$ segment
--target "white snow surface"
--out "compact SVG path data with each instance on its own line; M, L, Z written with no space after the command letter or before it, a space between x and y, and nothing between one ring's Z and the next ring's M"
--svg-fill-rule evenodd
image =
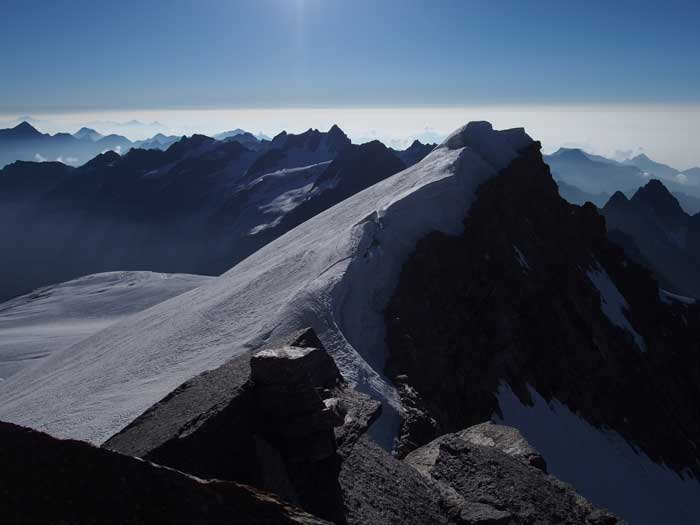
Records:
M39 362L52 353L62 350L132 314L199 286L213 277L183 274L168 274L140 271L128 271L93 274L56 285L48 286L0 304L0 379L5 379L25 367Z
M594 427L556 400L548 404L533 388L529 389L534 406L524 406L509 387L501 385L498 396L502 417L495 416L493 421L517 428L525 438L546 460L549 473L570 484L582 495L599 507L604 507L635 525L654 525L665 523L680 525L696 524L700 513L700 482L688 476L682 477L667 467L656 463L630 445L616 432Z
M595 266L587 271L586 275L599 292L601 299L601 307L605 316L615 325L631 334L635 342L641 351L646 351L646 346L643 338L633 327L626 316L625 311L630 310L627 302L607 273L596 260Z
M358 388L385 402L382 418L373 427L377 439L388 447L397 429L399 404L395 392L382 373L385 361L384 308L395 287L402 265L422 236L435 230L456 234L462 230L462 222L480 184L508 165L533 140L521 129L494 131L487 122L473 122L452 134L445 142L419 163L343 201L273 241L215 280L121 321L52 356L39 365L20 372L0 384L0 418L57 435L102 443L187 379L218 366L237 354L305 326L313 327L347 379Z
M241 213L238 227L240 231L254 235L266 229L274 227L282 221L284 217L305 201L331 188L318 186L317 181L332 161L327 161L311 165L287 169L283 169L261 175L249 183L240 187L238 191L244 191L250 195L246 200L246 206L254 209L250 211Z

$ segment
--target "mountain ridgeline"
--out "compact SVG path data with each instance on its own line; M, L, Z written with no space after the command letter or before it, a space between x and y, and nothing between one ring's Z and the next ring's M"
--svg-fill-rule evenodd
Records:
M40 132L25 120L13 128L0 129L0 168L17 160L28 161L57 161L68 165L77 166L85 163L95 156L106 151L114 151L125 153L132 148L149 149L165 149L181 138L176 136L166 136L159 133L148 139L132 141L121 135L115 134L103 135L95 130L84 126L74 134L64 133L59 133L52 135Z
M59 162L14 162L0 171L0 240L8 249L0 264L0 299L6 299L42 286L97 272L117 270L141 270L218 275L271 240L332 205L406 168L406 162L378 141L354 146L337 125L324 133L313 129L299 135L281 133L270 141L260 141L250 134L233 132L219 140L200 135L180 139L165 150L133 148L123 155L107 150L76 169ZM414 162L429 152L414 145L407 160ZM80 140L100 143L87 129ZM32 137L37 130L21 129Z
M193 135L162 151L133 150L123 156L107 152L78 168L16 163L2 170L13 205L2 224L26 224L26 237L13 236L15 279L68 261L86 268L107 264L207 265L226 272L198 283L189 275L166 290L155 275L92 276L16 299L0 307L0 331L19 319L90 321L88 316L38 314L53 304L89 313L93 304L114 315L106 327L71 333L72 343L0 380L0 439L12 458L35 447L44 473L54 473L57 462L83 458L106 472L99 486L151 487L160 502L172 483L179 498L212 503L194 507L193 522L237 507L286 519L348 523L540 524L695 523L700 509L700 305L654 249L661 241L693 251L693 220L659 181L651 181L637 168L574 152L566 162L608 164L643 185L631 199L616 191L602 211L592 204L574 205L560 197L562 178L523 129L494 130L488 122L471 122L436 147L415 144L400 156L377 141L354 146L337 127L251 143ZM8 474L0 470L0 489L20 503L36 492L15 459ZM58 513L69 518L94 508L73 504L85 487L73 469L67 469ZM126 516L142 516L142 493L121 492ZM108 305L120 297L139 297L143 305L118 313ZM59 441L16 424L84 442ZM43 348L41 325L32 332L34 348ZM137 277L143 283L137 290L123 291ZM649 247L636 238L649 232ZM156 292L168 300L147 301Z
M560 194L569 201L575 204L582 204L588 201L602 207L614 192L620 191L629 196L652 178L661 180L681 203L688 213L697 213L700 209L700 168L691 168L683 172L664 164L656 162L643 154L621 162L574 148L561 148L554 153L544 157L559 187Z
M631 258L653 269L662 285L668 290L682 295L700 297L700 214L691 215L685 212L677 200L660 180L652 180L640 188L629 198L620 192L615 193L602 209L608 228L610 238L625 248Z

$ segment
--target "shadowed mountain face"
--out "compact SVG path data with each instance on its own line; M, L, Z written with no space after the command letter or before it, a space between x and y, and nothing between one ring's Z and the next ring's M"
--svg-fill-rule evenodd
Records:
M411 166L422 160L426 156L438 145L436 144L422 144L419 140L415 140L410 147L403 151L391 149L407 166Z
M538 151L533 148L498 176L482 185L459 237L433 233L422 240L404 269L386 312L389 357L387 373L394 378L407 409L398 443L404 453L444 433L506 413L503 390L514 391L517 406L532 406L536 397L566 406L594 432L596 428L615 433L658 463L667 465L680 472L700 473L700 427L697 416L700 379L700 306L660 291L650 272L627 257L623 250L608 240L604 219L591 204L580 207L563 202ZM592 456L578 463L569 456L565 463L553 463L554 471L568 481L604 475L585 464ZM655 212L671 224L682 219L683 213L672 199L656 199ZM614 511L636 517L635 506L621 503L621 491ZM594 488L586 496L605 498L607 494Z
M680 172L672 167L652 160L645 154L642 154L622 162L623 164L637 167L641 170L659 178L667 178L678 174Z
M612 238L622 233L632 240L640 253L656 273L662 284L674 292L695 297L700 297L700 274L698 270L700 262L700 215L688 215L681 207L678 201L659 180L653 180L635 192L631 199L619 192L614 195L602 209Z
M602 207L610 197L610 195L606 193L602 193L594 194L585 192L577 187L567 183L562 180L556 181L560 196L571 204L582 205L589 201L598 207Z
M0 262L0 301L36 288L87 274L115 270L149 270L173 273L220 274L271 240L323 210L404 168L404 163L379 142L354 147L340 129L335 127L325 134L314 129L300 135L283 134L252 149L235 140L237 136L220 141L201 135L183 138L164 151L133 149L122 156L110 151L99 155L77 169L58 163L15 162L0 171L0 241L9 248Z
M637 188L644 180L642 171L634 166L627 166L599 157L593 157L579 149L561 149L555 153L544 157L546 163L550 166L553 177L590 194L606 193L611 194L618 190L625 191Z
M552 155L544 156L545 162L550 166L553 176L559 186L562 197L574 204L582 204L589 201L601 208L614 192L620 191L629 196L639 187L653 178L661 179L677 198L688 213L696 213L700 208L700 169L692 168L683 173L671 167L654 161L643 155L621 162L588 153L580 149L561 148Z

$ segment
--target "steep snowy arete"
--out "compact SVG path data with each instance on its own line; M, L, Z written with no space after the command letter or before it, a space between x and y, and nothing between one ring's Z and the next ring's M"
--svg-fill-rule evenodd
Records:
M102 443L187 379L223 364L226 360L305 326L312 326L346 378L359 389L385 402L381 418L374 426L376 439L389 446L398 426L399 397L382 373L385 364L384 309L396 284L400 269L420 238L433 230L457 235L463 228L462 222L479 185L507 166L533 140L521 129L496 131L487 122L473 122L457 131L419 163L364 190L306 222L256 252L228 272L198 288L125 319L64 350L53 354L38 366L21 371L0 384L0 418L57 435Z

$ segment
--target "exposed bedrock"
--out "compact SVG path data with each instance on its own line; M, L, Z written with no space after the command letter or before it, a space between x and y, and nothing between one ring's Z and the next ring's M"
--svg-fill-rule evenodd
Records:
M481 518L501 511L473 498L446 499L446 489L414 464L399 460L380 447L366 433L380 413L381 404L348 386L313 331L306 329L269 348L238 358L183 385L105 443L105 447L145 458L207 478L242 481L269 491L315 515L341 524L392 523L418 524L433 523L488 523ZM523 506L536 506L533 516L555 516L551 508L562 513L568 512L569 496L555 500L548 497L552 480L542 472L544 461L513 428L480 426L460 433L458 437L478 447L492 447L487 454L513 455L520 463L541 474L521 474L516 470L503 468L496 473L504 486L492 485L497 492L526 478L531 487L542 483L544 496L516 504L517 495L502 493L513 509L506 515L518 517L512 523L531 523L520 519ZM481 468L485 477L491 476L487 463L495 460L490 456L479 463L465 467L464 475L470 478Z
M594 507L571 487L546 473L543 458L522 437L515 428L485 423L457 433L445 435L412 452L405 458L405 462L417 469L440 492L440 500L450 521L454 523L475 524L529 524L542 523L607 525L621 523L620 519L605 511Z
M104 444L106 448L144 458L207 478L239 480L272 491L290 502L334 521L342 521L342 499L338 479L341 459L336 452L334 428L344 423L347 410L342 399L346 387L334 363L310 329L292 335L283 346L237 357L220 368L203 374L185 383Z
M613 429L656 461L680 471L686 468L700 473L700 420L697 402L700 397L700 306L661 299L658 285L647 269L627 259L622 249L608 241L604 220L592 205L574 206L561 199L537 144L532 145L496 177L482 185L465 221L465 231L457 237L434 233L422 239L403 268L399 283L386 311L388 359L387 372L397 385L406 411L397 447L400 456L440 435L488 420L499 411L497 393L501 384L508 383L524 404L530 404L529 384L546 399L556 398L596 427Z

